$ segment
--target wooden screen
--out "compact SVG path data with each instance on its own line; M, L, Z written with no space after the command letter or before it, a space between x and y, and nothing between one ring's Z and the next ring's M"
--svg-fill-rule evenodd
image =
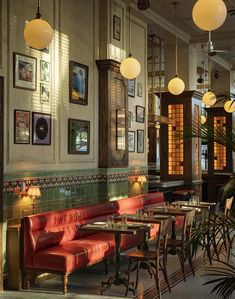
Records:
M226 147L222 145L215 142L214 143L214 170L222 170L226 169ZM224 116L218 116L214 117L214 130L216 134L216 130L222 130L225 135L226 135L226 117Z
M193 151L194 161L194 169L195 175L198 175L199 173L199 138L193 138L193 142L194 148L193 146L194 153ZM194 123L198 124L199 122L199 107L198 105L194 105L194 114L193 119Z

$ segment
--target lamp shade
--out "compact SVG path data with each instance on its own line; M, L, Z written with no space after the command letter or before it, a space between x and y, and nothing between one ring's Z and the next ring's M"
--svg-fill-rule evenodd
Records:
M38 186L30 186L27 192L28 197L29 196L36 197L40 197L41 195L41 194L40 190Z
M198 0L195 4L192 11L192 15L194 22L197 26L198 27L203 30L210 31L214 30L220 27L224 22L226 18L227 14L227 9L225 4L223 0Z
M141 70L141 66L138 60L130 56L122 61L120 67L120 71L123 77L124 77L127 79L132 79L136 78L139 74Z
M24 38L26 43L30 46L36 49L43 49L47 47L51 42L53 37L53 31L49 23L48 23L44 20L40 18L35 18L37 19L32 20L25 25L24 32Z
M213 106L216 102L216 95L210 91L209 91L203 95L202 101L205 105L209 106Z
M231 100L229 100L224 104L224 108L226 112L231 113L235 112L235 102Z
M201 115L200 118L200 120L201 124L205 124L207 119L205 115Z
M139 183L143 183L147 181L145 176L138 176L137 181Z
M169 92L175 95L179 95L180 94L184 91L185 87L184 81L177 76L175 77L169 81L168 86L168 88Z

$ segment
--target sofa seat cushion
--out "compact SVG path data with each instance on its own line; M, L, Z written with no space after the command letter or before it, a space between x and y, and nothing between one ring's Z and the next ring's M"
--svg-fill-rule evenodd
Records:
M160 204L164 202L164 194L161 192L153 192L155 193L144 194L143 197L143 205L146 206L151 205Z
M40 269L59 271L64 272L71 272L79 268L99 261L111 255L113 250L109 243L106 239L105 241L99 238L95 238L95 235L93 235L88 237L80 239L67 242L60 245L45 249L38 252L33 255L33 268Z
M116 208L119 214L125 214L123 213L131 214L136 213L136 210L141 208L142 209L143 207L142 196L134 196L136 197L125 198L118 200L114 202L116 206Z
M144 235L143 232L140 232L135 235L123 234L121 236L121 240L120 244L121 250L126 250L130 248L135 247L141 244L143 244L144 239Z
M155 224L151 226L150 235L149 237L151 238L149 239L156 238L157 235L159 230L159 224Z

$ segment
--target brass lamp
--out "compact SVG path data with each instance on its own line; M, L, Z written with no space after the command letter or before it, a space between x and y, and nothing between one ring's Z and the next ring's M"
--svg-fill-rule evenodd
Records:
M147 182L146 176L142 175L143 176L138 176L137 178L137 182L140 183L141 187L141 191L143 194L143 185L146 181Z
M40 197L41 195L40 188L37 186L30 186L27 192L27 195L32 198L32 206L33 214L35 213L36 203L36 199Z

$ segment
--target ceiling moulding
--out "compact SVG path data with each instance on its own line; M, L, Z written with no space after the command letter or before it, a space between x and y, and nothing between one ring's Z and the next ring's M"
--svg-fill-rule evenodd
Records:
M147 10L142 11L138 10L137 6L132 3L131 6L133 9L137 11L143 15L148 19L161 27L172 34L175 35L175 25L152 10L151 8ZM179 29L177 30L178 36L178 38L185 42L185 43L189 43L191 39L191 36L183 31Z
M225 69L228 70L230 70L229 62L222 58L217 55L218 56L211 57L211 60L220 65Z

